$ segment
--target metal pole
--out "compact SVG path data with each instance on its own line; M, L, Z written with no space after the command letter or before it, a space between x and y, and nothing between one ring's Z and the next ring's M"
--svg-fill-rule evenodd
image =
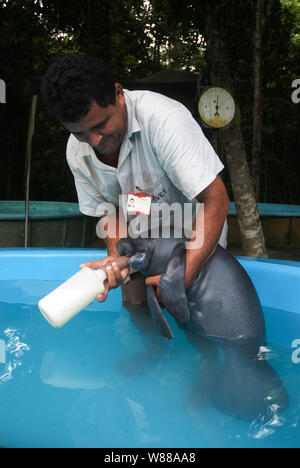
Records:
M26 152L25 169L26 173L25 186L25 241L24 245L27 249L28 245L28 236L29 214L29 197L30 175L31 164L32 146L32 140L34 132L35 124L35 119L38 95L33 95L32 99L30 117L28 130L27 137Z

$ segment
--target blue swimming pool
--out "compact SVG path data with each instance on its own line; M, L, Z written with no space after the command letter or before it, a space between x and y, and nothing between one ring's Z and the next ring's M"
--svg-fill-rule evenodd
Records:
M210 404L205 393L204 376L214 372L214 361L205 357L208 345L205 341L196 349L186 333L169 319L175 338L172 342L165 341L154 333L150 323L144 322L145 333L141 333L138 321L132 320L122 304L120 290L113 290L105 304L94 303L61 329L54 329L42 318L37 305L38 300L76 272L82 262L106 256L104 251L63 249L0 249L0 447L168 447L300 447L300 264L295 262L238 258L256 285L264 310L267 328L267 341L260 354L260 359L266 359L279 375L289 395L290 401L288 408L283 414L258 415L254 421L243 421L221 413Z

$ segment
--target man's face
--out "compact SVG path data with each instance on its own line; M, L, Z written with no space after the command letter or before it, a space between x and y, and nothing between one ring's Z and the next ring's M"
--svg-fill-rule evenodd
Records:
M116 152L120 147L126 133L127 125L127 113L124 94L121 86L116 82L116 104L105 107L100 106L93 100L90 109L87 115L77 122L63 122L64 127L74 135L79 141L88 143L102 155L110 155Z

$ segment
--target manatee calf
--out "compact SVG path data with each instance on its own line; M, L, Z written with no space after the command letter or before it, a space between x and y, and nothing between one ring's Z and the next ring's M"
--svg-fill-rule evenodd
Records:
M224 351L225 361L215 383L212 383L211 395L214 405L224 412L240 418L253 420L260 414L270 414L270 417L286 408L289 400L286 392L279 378L267 361L262 358L260 350L264 344L265 330L264 318L258 295L250 278L239 262L227 251L219 246L196 278L187 294L185 288L185 274L186 238L173 232L170 238L153 238L121 239L117 246L118 254L130 256L130 266L146 276L161 275L159 285L161 298L166 311L173 316L180 327L213 340ZM163 309L159 303L153 286L147 286L147 301L154 324L161 335L169 340L174 338Z

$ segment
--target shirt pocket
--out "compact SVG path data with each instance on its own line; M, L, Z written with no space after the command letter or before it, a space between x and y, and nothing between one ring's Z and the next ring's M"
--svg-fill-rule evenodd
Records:
M157 178L155 182L150 183L142 179L136 181L135 188L137 193L142 193L146 195L151 195L153 198L151 203L166 203L170 204L176 202L182 203L186 200L183 194L175 187L167 176L164 174Z

